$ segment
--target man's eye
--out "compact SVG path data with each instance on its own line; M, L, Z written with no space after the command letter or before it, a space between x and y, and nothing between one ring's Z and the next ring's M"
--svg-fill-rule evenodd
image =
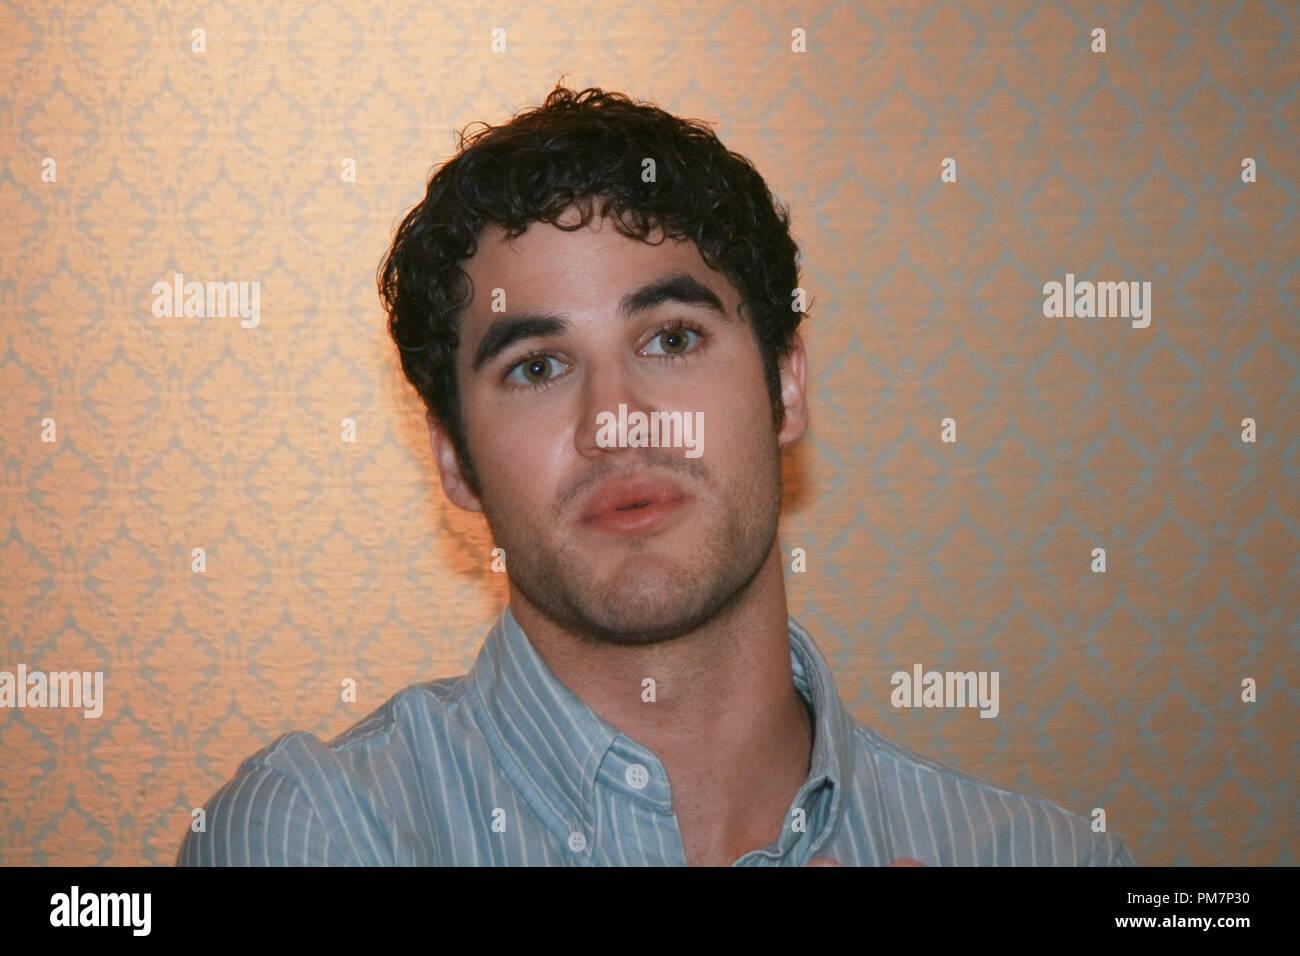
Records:
M648 354L671 355L678 355L687 353L699 338L699 334L692 330L684 328L671 328L663 330L657 334L647 343L646 350ZM659 343L660 349L651 348L655 343Z
M541 385L563 372L563 364L557 359L551 356L533 356L521 362L512 368L507 377L507 381L520 385Z

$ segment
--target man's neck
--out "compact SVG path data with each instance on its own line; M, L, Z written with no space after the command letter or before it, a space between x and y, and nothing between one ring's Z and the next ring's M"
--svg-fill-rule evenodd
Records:
M590 643L560 630L511 587L511 610L551 672L603 720L656 754L667 773L688 863L729 864L739 856L777 840L794 796L808 775L813 731L803 699L793 684L781 555L776 545L754 579L727 612L693 632L659 644L635 647ZM654 702L645 700L646 677L654 680Z

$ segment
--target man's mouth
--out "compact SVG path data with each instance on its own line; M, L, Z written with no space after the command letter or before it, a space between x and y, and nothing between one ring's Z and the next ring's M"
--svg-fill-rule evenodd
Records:
M674 481L663 477L645 474L609 481L600 486L588 502L580 521L586 528L619 534L639 534L658 529L667 523L668 519L683 511L692 498Z

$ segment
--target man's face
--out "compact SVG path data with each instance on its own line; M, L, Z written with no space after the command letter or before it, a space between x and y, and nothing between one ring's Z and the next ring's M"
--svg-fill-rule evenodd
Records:
M669 240L655 246L622 236L608 221L594 216L588 227L571 232L538 222L513 241L495 226L481 236L476 254L464 264L475 293L461 320L457 369L468 447L482 484L477 498L465 488L447 437L435 424L433 438L444 486L454 503L484 512L515 589L552 622L577 637L621 644L647 644L680 636L707 621L750 583L774 548L780 505L779 447L804 430L802 344L780 366L788 419L778 436L756 341L733 285L705 264L693 242ZM621 403L635 426L633 413L676 412L697 431L673 434L694 441L694 447L610 447ZM659 283L658 295L643 292Z

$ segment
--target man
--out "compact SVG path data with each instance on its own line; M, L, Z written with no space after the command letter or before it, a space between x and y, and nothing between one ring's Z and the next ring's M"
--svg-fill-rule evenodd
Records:
M1123 843L1049 803L997 788L892 744L851 719L811 638L787 614L778 531L781 447L801 437L807 425L805 349L796 331L797 252L783 211L749 162L727 151L708 129L614 94L557 88L540 108L462 140L459 154L432 176L426 196L401 225L381 271L381 288L405 372L424 400L441 486L454 505L483 513L507 563L510 598L469 675L410 687L329 745L307 734L289 734L248 760L209 805L206 831L189 834L178 859L182 864L891 864L1131 864Z

